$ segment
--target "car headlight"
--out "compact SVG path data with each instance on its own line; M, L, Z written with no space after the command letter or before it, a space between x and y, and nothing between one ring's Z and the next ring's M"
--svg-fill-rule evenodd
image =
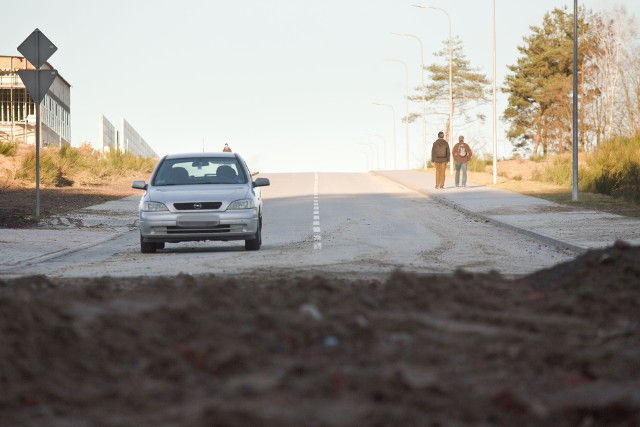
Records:
M141 211L148 212L153 212L168 211L168 208L163 203L157 202L145 201L141 201L139 208Z
M248 209L255 208L255 204L253 200L254 199L240 199L242 200L237 200L229 204L227 210L231 210Z

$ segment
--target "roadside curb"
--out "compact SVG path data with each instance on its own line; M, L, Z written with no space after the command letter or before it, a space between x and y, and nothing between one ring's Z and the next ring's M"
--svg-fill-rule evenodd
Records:
M109 241L119 237L131 231L127 229L102 238L98 240L82 244L69 248L62 249L45 254L23 259L14 263L0 266L0 272L16 268L20 268L41 262L57 258L83 250Z
M470 210L457 203L453 202L442 197L433 194L427 193L428 196L442 204L446 205L467 215L472 216L509 230L515 231L561 249L565 249L570 250L579 254L583 254L589 249L579 246L535 232L496 219Z

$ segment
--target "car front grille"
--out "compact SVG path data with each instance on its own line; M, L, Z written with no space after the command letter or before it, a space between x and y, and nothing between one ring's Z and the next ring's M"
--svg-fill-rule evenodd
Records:
M187 202L183 203L174 203L173 205L176 210L212 210L219 209L223 203L220 202Z
M231 225L225 224L227 225L220 225L203 228L188 228L177 226L170 226L166 227L167 234L179 235L182 234L212 234L210 235L228 233L232 231Z

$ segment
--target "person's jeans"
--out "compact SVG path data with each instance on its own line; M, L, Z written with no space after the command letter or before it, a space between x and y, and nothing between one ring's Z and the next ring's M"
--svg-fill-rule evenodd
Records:
M456 187L459 186L460 180L460 171L462 168L462 181L461 185L466 187L467 175L467 162L463 162L465 163L456 163L455 166L456 170L455 179L455 183Z

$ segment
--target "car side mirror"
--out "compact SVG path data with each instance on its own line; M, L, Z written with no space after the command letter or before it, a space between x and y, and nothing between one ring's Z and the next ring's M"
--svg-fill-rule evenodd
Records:
M147 184L142 180L134 180L132 184L132 188L137 189L146 190L147 188Z
M253 183L253 187L257 187L268 186L270 185L270 182L268 178L257 178Z

